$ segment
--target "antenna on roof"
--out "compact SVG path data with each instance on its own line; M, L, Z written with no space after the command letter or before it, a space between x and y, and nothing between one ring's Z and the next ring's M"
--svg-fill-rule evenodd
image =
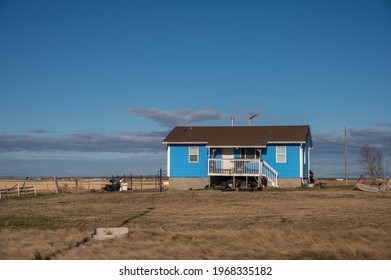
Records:
M235 117L233 116L231 116L231 126L234 126L234 121Z
M258 117L258 114L255 114L251 116L248 118L248 126L252 125L251 124L251 120L256 117Z

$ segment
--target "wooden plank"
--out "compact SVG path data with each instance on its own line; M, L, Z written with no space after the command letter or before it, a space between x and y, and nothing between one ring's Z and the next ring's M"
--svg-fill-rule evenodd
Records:
M0 189L0 198L7 197L5 196L15 195L15 194L19 197L23 195L24 194L34 193L34 195L37 195L37 193L35 185L30 186L26 186L24 185L20 187L19 185L15 185L15 186L9 189Z

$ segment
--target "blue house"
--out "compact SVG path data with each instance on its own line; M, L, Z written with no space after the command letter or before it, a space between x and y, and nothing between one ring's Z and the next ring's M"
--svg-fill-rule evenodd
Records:
M180 126L174 128L163 141L167 149L167 171L169 179L170 188L177 189L202 188L206 185L217 185L226 180L232 180L238 182L246 182L246 187L250 183L263 184L268 186L289 187L299 186L308 180L310 167L310 151L313 146L309 125L300 126L194 126L190 127Z

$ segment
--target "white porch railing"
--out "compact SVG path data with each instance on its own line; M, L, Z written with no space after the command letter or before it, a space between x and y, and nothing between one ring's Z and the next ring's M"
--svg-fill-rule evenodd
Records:
M265 161L261 161L262 168L262 175L267 177L269 182L272 186L278 186L277 182L278 178L278 172Z
M212 175L219 176L229 175L236 176L242 176L259 175L260 165L260 160L238 159L209 159L209 175L214 176Z
M258 159L208 159L208 175L211 176L267 176L269 183L273 186L277 186L278 172L266 162Z

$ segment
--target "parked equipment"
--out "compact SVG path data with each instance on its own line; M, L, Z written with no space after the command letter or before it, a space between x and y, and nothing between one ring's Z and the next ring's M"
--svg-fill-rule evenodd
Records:
M112 179L110 181L111 184L107 184L101 189L105 192L108 192L119 191L121 187L121 181L123 180L120 180L117 178L112 177Z

